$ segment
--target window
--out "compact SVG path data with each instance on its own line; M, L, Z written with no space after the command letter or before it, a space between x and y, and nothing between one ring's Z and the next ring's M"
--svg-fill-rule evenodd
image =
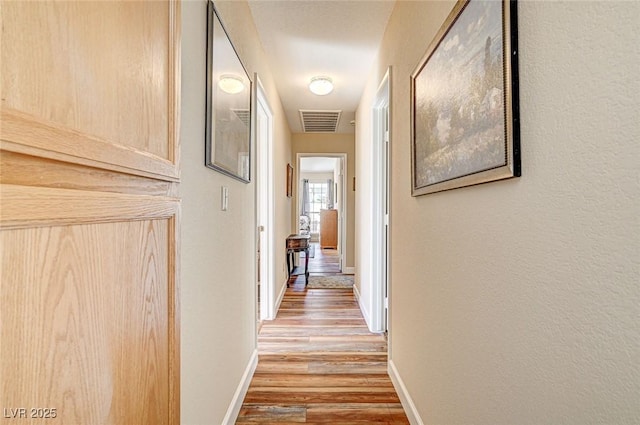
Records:
M310 229L311 233L320 233L320 209L327 209L327 183L315 183L309 182L309 209Z

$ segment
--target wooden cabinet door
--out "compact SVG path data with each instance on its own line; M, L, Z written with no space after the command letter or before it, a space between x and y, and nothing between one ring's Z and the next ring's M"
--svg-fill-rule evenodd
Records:
M337 210L332 209L330 210L320 210L320 244L321 248L330 248L337 249Z
M179 3L172 1L49 2L1 2L0 214L0 423L43 423L66 424L179 424L179 370L178 269L180 209L177 186L179 182L178 115L179 99Z

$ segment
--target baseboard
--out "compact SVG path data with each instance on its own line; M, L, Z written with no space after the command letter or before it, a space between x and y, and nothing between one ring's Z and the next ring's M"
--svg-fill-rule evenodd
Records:
M354 295L359 304L360 304L360 298L361 298L357 285L355 285L354 283L353 288ZM362 306L361 307L362 309Z
M395 389L401 401L401 403L409 420L410 424L415 425L424 425L424 424L411 398L405 385L398 372L392 359L389 359L388 364L388 373Z
M274 313L274 318L273 316L272 320L275 320L281 304L285 295L287 288L287 282L285 282L282 286L282 287L281 291L276 300L273 313Z
M222 422L223 425L231 425L235 424L241 409L242 404L257 366L258 360L258 353L256 348L253 353L246 368L225 416Z
M342 274L353 275L355 275L355 267L343 267L342 272Z
M275 320L278 311L285 294L287 288L286 281L282 286L281 290L279 294L276 298L275 302L273 306L273 310L269 313L272 313L264 320Z
M353 285L353 289L354 295L356 299L358 302L359 306L368 328L371 330L370 321L370 317L369 312L365 306L362 301L361 295L359 292L357 285Z

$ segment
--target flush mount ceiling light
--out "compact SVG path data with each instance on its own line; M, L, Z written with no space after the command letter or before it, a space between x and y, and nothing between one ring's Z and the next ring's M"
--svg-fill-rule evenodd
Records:
M243 80L239 77L232 75L222 75L219 80L218 85L221 90L227 93L232 94L236 94L242 92L244 88Z
M319 76L317 77L313 77L309 85L309 90L313 93L320 96L328 94L332 92L333 88L333 84L331 78L323 76Z

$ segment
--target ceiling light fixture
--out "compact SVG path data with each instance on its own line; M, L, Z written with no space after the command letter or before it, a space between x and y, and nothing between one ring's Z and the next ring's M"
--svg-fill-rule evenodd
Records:
M321 96L326 95L332 92L333 88L333 84L331 78L324 76L320 76L316 77L313 77L309 85L309 90L313 93Z
M236 94L242 92L244 89L244 84L241 78L234 75L222 75L219 80L218 85L221 90L227 93L232 94Z

